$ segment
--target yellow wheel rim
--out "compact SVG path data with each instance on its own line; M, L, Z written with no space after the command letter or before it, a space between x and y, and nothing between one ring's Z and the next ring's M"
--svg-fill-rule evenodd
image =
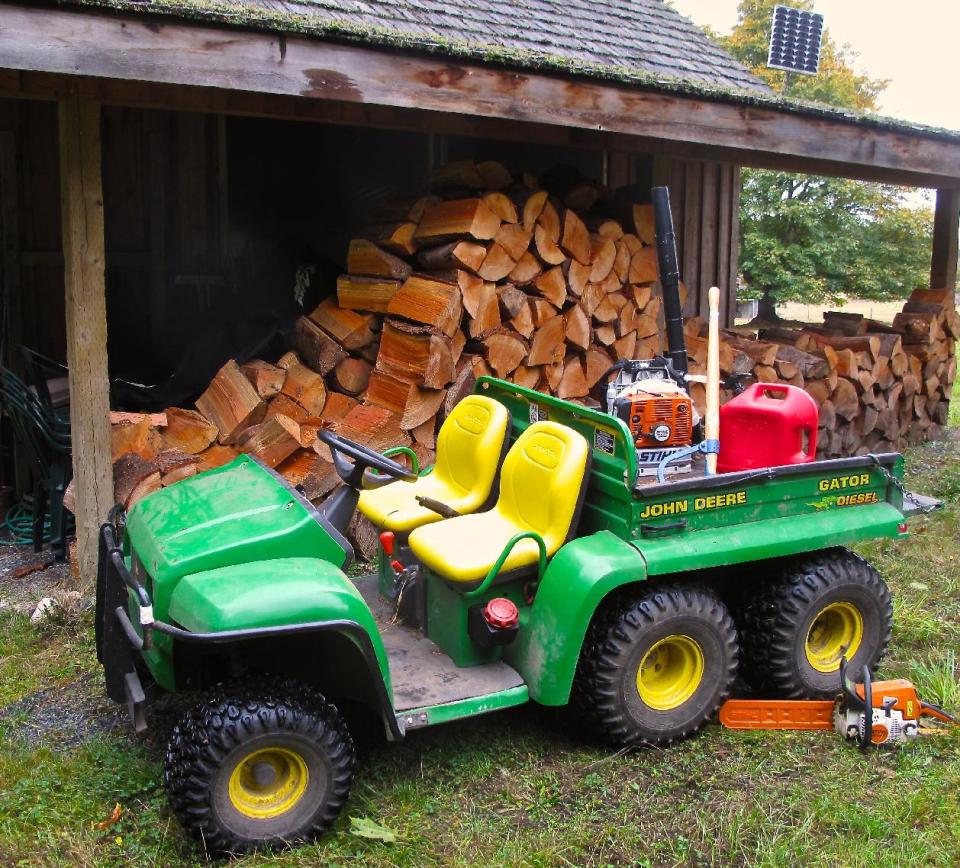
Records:
M831 603L820 611L814 619L808 632L805 645L806 657L811 667L819 672L828 673L838 671L842 657L850 659L857 653L863 638L863 619L861 613L853 604L846 602Z
M256 819L270 819L285 813L298 803L306 789L309 775L306 763L298 753L282 747L270 747L253 752L240 759L230 776L228 790L231 803L235 809L245 816Z
M672 635L660 640L649 649L641 660L636 677L638 692L642 701L653 710L666 711L679 707L691 698L701 684L704 670L703 652L699 644L688 636Z

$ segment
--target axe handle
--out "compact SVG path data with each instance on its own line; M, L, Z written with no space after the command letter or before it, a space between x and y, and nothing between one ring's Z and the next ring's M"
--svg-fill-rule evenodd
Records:
M720 386L719 341L719 309L720 291L718 287L711 287L708 292L709 312L705 426L705 436L707 440L719 440L719 390ZM716 475L718 454L708 453L706 457L707 471L709 475Z

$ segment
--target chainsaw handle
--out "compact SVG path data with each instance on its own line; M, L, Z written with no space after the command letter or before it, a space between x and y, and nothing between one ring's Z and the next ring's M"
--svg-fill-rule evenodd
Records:
M873 726L873 699L872 680L868 665L863 665L863 672L864 703L865 707L863 732L860 739L860 748L865 751L872 746Z

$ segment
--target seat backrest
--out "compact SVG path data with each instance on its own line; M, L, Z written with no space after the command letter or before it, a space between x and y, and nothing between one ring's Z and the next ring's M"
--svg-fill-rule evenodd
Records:
M441 426L437 439L435 466L433 472L439 479L471 496L470 510L476 510L488 499L508 443L511 424L510 415L504 405L486 396L470 395L459 402Z
M542 421L530 425L511 448L501 470L500 494L496 509L513 523L539 534L544 540L549 554L554 553L565 541L581 504L586 485L590 448L585 437L568 427L554 422Z

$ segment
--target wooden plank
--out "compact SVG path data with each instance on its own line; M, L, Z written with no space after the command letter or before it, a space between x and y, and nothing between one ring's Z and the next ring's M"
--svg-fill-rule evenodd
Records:
M99 524L104 521L114 499L109 418L109 390L105 285L105 262L101 166L100 105L82 95L80 83L59 104L59 123L62 227L65 270L65 301L77 535L77 556L81 586L85 592L91 587L96 575Z
M699 296L696 302L698 315L708 319L709 313L707 291L708 287L719 284L718 269L718 228L719 166L713 162L703 164L700 209L700 253L699 258L700 286L687 285Z
M726 279L728 301L726 311L721 313L721 324L725 327L731 326L735 323L736 309L736 297L738 281L739 263L740 229L740 206L742 182L740 166L731 166L731 180L729 192L730 234L729 248L730 254Z
M787 110L758 100L749 106L607 83L532 72L506 77L500 69L438 57L423 57L295 36L242 31L231 28L119 14L106 15L60 8L33 8L1 3L0 55L8 69L84 75L280 95L496 118L606 132L608 146L620 146L616 135L639 139L684 156L684 146L696 146L699 156L758 166L772 154L780 167L852 175L844 166L865 166L879 174L945 179L939 186L960 186L956 168L958 143L946 137L868 126L806 109ZM117 64L118 51L125 63Z
M730 257L736 254L731 250L732 224L735 216L732 212L733 203L730 189L733 181L734 167L722 163L718 168L718 179L719 185L717 207L717 261L715 278L712 284L718 286L721 290L719 316L721 327L728 325L730 305L736 300L730 296L735 296L735 288L731 290L729 281L730 277Z
M687 161L685 165L684 201L683 224L683 247L677 249L681 259L680 266L683 280L690 292L683 309L684 317L699 315L700 272L699 268L701 220L700 215L702 196L703 164L696 161Z
M960 190L938 189L936 198L931 265L931 288L955 287L957 278L958 248L958 223L960 223Z

